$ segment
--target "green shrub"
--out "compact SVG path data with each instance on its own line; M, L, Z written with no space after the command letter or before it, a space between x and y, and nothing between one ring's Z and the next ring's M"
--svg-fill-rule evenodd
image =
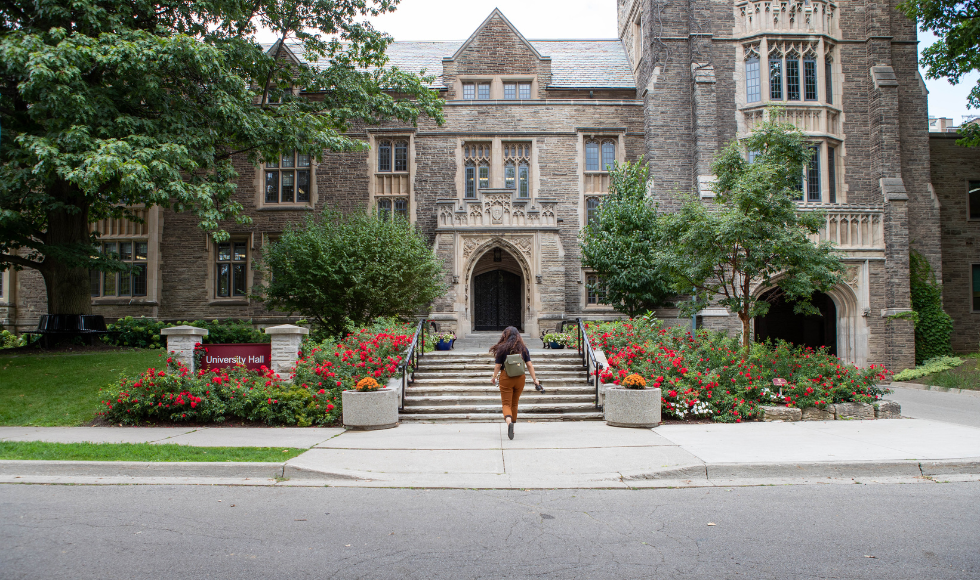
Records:
M18 348L27 344L27 335L18 336L4 329L0 334L0 349Z
M964 363L964 359L953 356L940 356L928 360L912 369L906 369L902 371L894 376L894 381L909 381L926 375L951 369L956 367Z
M109 325L108 330L115 332L106 336L105 342L118 346L142 348L165 348L166 340L160 333L165 328L181 325L187 325L207 329L210 333L201 341L206 344L247 343L261 343L270 342L271 337L260 330L253 327L251 321L230 319L206 321L198 320L190 322L167 323L143 317L126 316Z
M915 357L917 365L936 357L952 355L951 338L953 327L952 318L942 309L942 291L927 260L919 252L913 251L910 254L910 285L912 309L917 313L917 321L915 325Z

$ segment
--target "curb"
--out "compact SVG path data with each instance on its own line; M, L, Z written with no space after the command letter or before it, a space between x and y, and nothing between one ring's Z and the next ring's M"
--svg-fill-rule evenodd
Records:
M890 388L903 388L907 389L928 391L949 393L975 397L980 397L980 390L974 390L951 388L942 387L931 385L926 385L914 383L902 382L894 382L887 385Z
M137 462L115 461L50 461L28 460L1 460L0 465L0 475L27 476L98 477L186 477L275 479L283 476L284 464L267 462Z

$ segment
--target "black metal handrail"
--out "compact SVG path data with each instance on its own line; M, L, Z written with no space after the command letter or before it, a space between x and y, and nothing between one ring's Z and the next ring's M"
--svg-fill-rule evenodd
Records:
M595 390L595 403L597 408L601 410L602 406L599 401L600 379L600 374L603 368L602 364L598 362L595 352L590 342L582 318L576 318L578 341L577 342L579 355L582 357L583 365L586 371L587 381L594 380Z
M418 366L419 358L424 355L424 340L426 320L422 318L417 325L411 343L407 348L399 367L401 372L402 382L399 405L399 410L403 412L407 386L415 381L414 377L415 371Z

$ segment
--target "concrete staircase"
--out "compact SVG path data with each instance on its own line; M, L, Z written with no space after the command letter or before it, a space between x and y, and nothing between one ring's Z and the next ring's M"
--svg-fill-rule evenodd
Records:
M405 407L400 416L401 421L429 422L502 421L499 388L490 383L494 361L487 352L475 350L457 351L427 352L421 359L412 384L406 390ZM595 388L587 383L581 360L575 350L533 350L531 356L537 376L546 390L544 395L534 390L529 374L519 405L518 421L602 420L602 414L595 406Z

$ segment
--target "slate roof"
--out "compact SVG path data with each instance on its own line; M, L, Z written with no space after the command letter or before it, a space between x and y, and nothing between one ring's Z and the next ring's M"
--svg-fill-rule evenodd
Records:
M545 57L551 57L552 81L550 88L635 88L635 83L628 58L621 42L617 39L607 40L532 40L528 41ZM465 41L394 41L388 48L389 64L410 72L418 73L425 69L427 75L435 75L436 79L430 86L434 88L443 87L442 72L442 58L450 58L462 45ZM302 51L299 46L287 44L298 58L302 58Z

